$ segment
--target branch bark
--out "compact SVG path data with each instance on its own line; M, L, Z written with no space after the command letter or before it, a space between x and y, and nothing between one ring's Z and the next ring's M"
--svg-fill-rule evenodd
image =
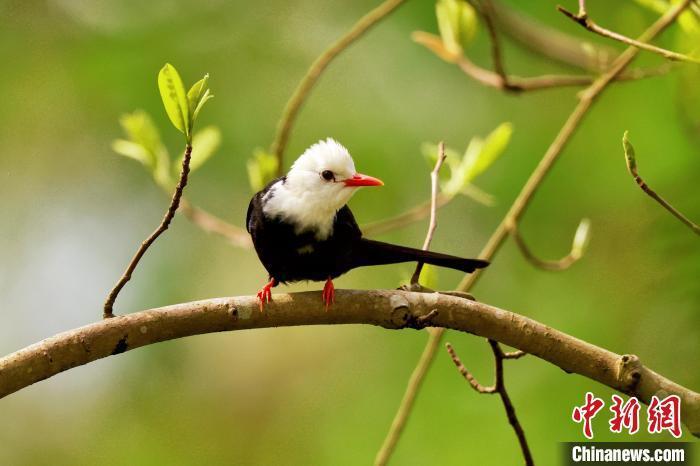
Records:
M56 335L0 359L0 398L66 370L153 343L206 333L286 326L346 324L370 324L390 329L423 328L426 322L420 318L432 313L429 324L466 332L498 341L538 357L558 366L568 373L577 373L646 402L654 395L677 394L682 400L682 418L689 431L700 437L700 395L643 366L637 357L632 355L619 355L561 332L527 317L479 302L440 293L423 293L394 290L337 290L333 312L325 312L319 292L279 294L266 307L265 313L260 313L255 296L220 298L180 304L135 313L101 321Z

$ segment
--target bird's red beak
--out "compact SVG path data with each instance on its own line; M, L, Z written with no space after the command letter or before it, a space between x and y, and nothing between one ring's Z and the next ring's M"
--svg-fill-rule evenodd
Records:
M376 178L367 175L361 174L356 174L351 178L349 178L343 181L345 185L350 187L373 186L381 186L385 184L382 181Z

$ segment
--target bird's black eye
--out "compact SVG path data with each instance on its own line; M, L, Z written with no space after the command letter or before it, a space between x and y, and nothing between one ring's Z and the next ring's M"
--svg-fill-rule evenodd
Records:
M321 176L324 180L329 181L335 180L334 179L334 175L332 171L328 170L324 170L321 174Z

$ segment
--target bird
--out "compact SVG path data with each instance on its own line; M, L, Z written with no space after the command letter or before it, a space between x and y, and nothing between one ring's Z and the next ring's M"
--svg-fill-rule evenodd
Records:
M326 311L335 300L333 279L355 268L407 262L420 262L458 270L469 273L489 265L485 260L464 258L372 240L364 237L347 203L359 188L382 186L382 180L356 172L353 159L347 149L331 137L312 145L294 162L287 174L273 180L251 198L246 217L246 228L250 235L259 260L268 272L269 280L256 295L261 312L272 299L271 289L281 283L304 281L325 281L322 298Z

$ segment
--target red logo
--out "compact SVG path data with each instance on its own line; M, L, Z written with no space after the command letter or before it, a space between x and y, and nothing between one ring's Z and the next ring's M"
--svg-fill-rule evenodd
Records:
M647 409L647 429L649 433L660 433L667 431L677 438L682 435L680 409L682 400L676 395L670 395L662 400L653 395ZM630 398L625 402L619 395L612 395L612 404L609 409L613 413L608 422L610 431L614 433L622 433L624 429L630 434L638 433L640 426L639 418L641 407L639 400L635 397ZM583 405L574 407L571 418L577 423L583 423L583 435L590 440L594 437L592 425L592 419L605 407L605 402L600 398L595 397L590 391L585 394L585 401Z
M660 401L658 397L653 395L647 411L648 419L648 433L659 433L665 430L669 431L674 437L678 438L681 436L680 415L680 398L676 395L670 395Z
M588 439L592 439L593 435L591 421L604 406L604 402L601 398L596 398L591 392L587 392L585 398L585 405L575 407L572 414L572 418L575 422L579 423L583 422L583 433Z

